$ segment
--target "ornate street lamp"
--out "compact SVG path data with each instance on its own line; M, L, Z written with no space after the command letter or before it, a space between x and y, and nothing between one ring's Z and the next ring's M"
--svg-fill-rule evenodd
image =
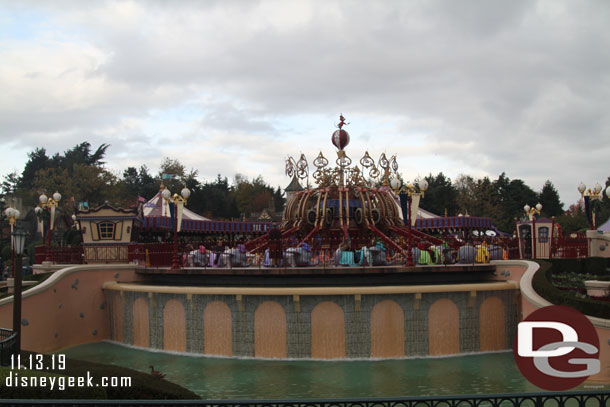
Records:
M394 191L399 196L402 206L406 200L407 206L408 239L408 249L406 266L414 266L412 250L413 245L412 242L412 208L411 210L413 196L419 197L420 194L423 199L424 194L428 187L428 183L424 178L412 184L403 185L398 176L394 176L390 182L390 185Z
M73 226L76 230L80 230L79 223L77 222L77 218L76 214L73 214L71 217L71 218L73 222Z
M539 215L541 214L542 204L538 203L534 208L532 208L527 204L523 207L524 211L526 214L529 220L535 220L535 214Z
M523 208L527 216L532 222L532 230L533 254L533 258L536 259L536 215L541 215L542 204L538 203L533 209L527 203Z
M593 201L602 201L604 193L603 187L597 182L593 188L587 189L586 185L581 181L578 186L577 189L581 195L585 202L585 208L587 215L589 221L590 229L593 230L597 229L597 223L596 214L593 210ZM610 186L608 186L605 191L606 196L610 199Z
M20 229L16 229L12 234L14 244L15 260L15 267L13 306L13 331L17 333L16 342L16 356L20 354L21 346L21 322L22 278L22 258L26 237L26 233Z
M9 220L11 235L12 236L17 220L20 215L20 211L12 207L10 207L5 210L5 215ZM15 252L14 241L13 237L11 237L11 277L15 277Z
M181 190L181 195L175 194L172 196L171 192L167 188L162 191L162 196L167 203L172 202L174 205L174 212L173 210L174 219L173 226L174 236L172 260L172 269L179 269L178 250L178 241L177 234L180 229L182 216L183 207L187 204L187 201L191 194L191 191L186 187Z
M50 215L47 237L48 243L46 251L45 261L50 261L52 260L50 251L51 247L52 239L52 234L54 226L55 212L58 206L61 199L61 194L56 191L51 197L47 197L44 193L39 196L40 207L41 209L35 211L39 215L43 208L48 208Z

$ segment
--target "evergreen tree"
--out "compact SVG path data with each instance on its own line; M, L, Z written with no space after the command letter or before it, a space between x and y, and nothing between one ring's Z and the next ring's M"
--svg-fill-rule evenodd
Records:
M215 219L224 219L239 218L239 212L233 194L233 188L229 184L228 179L218 174L216 179L212 182L207 182L202 185L201 190L196 192L191 198L189 202L193 202L192 210L207 217Z
M425 193L425 198L420 201L420 207L424 209L440 216L444 216L446 210L448 216L456 216L458 207L457 200L457 190L453 185L450 178L446 177L442 172L434 176L430 174L424 178L428 183L428 188Z
M148 200L154 196L159 191L159 182L149 174L147 165L142 165L139 170L134 167L128 167L123 173L123 182L126 190L125 194L127 198L135 199L139 196L143 197Z
M281 214L283 211L285 206L286 200L285 196L280 187L279 185L276 190L273 194L273 196L275 208L276 213Z
M42 169L56 167L49 157L48 157L44 148L37 148L28 154L29 159L26 164L18 183L18 189L25 190L31 189L37 172Z
M498 196L502 214L500 219L495 225L502 230L508 232L514 230L514 218L521 218L524 214L523 207L527 204L534 207L538 202L538 195L520 179L516 179L510 180L503 172L494 183Z
M120 190L117 186L117 178L102 167L102 160L109 145L103 144L92 154L89 142L83 142L66 151L63 155L55 154L51 159L44 148L37 148L28 155L29 159L21 175L16 182L16 195L20 196L24 202L32 203L37 202L39 194L44 193L51 194L58 190L65 197L90 201L97 205L107 200L122 201L122 195Z
M4 179L0 187L1 195L10 195L14 194L17 189L19 182L19 177L15 171L4 176Z
M539 195L539 201L542 205L542 213L548 216L560 216L563 212L563 203L560 201L559 194L550 180L547 180L544 185Z
M105 163L101 161L105 155L107 148L111 145L105 144L100 145L95 152L91 155L91 144L85 141L69 150L65 151L63 156L57 156L58 166L71 171L74 165L79 164L87 166L103 166Z

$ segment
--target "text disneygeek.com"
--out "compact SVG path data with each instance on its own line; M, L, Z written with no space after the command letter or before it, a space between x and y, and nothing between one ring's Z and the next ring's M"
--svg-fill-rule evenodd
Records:
M88 371L86 376L79 376L75 377L69 376L25 376L11 371L9 375L5 378L5 386L15 388L31 388L35 387L48 388L51 390L57 389L62 391L67 387L100 387L104 388L113 387L131 387L131 377L108 377L102 376L99 382L94 382L93 378Z

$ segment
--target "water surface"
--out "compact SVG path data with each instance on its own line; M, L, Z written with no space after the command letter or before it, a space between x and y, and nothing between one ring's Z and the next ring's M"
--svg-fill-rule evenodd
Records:
M440 358L351 361L260 360L250 359L220 358L197 355L177 354L138 349L110 342L100 342L73 347L60 351L71 358L121 366L144 372L150 372L149 365L154 365L155 369L166 374L166 379L189 389L205 399L274 399L319 398L395 397L437 395L537 392L541 390L528 382L518 371L511 352L493 353Z

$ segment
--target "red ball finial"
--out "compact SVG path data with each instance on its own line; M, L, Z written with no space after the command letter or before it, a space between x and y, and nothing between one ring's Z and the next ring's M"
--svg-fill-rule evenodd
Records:
M342 129L343 126L350 123L345 123L345 119L341 113L340 118L340 123L336 126L340 129L334 132L331 139L333 144L341 151L348 145L350 140L349 135L346 131Z

